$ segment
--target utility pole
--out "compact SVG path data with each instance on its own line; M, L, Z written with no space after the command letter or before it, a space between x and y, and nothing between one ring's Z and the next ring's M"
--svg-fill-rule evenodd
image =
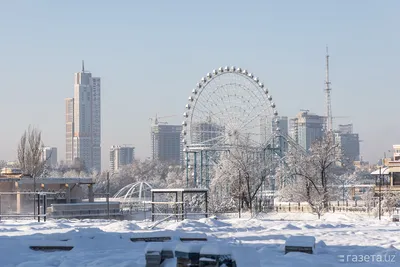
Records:
M329 132L333 130L332 114L331 103L331 89L330 85L331 83L329 79L329 60L328 47L326 47L326 72L325 87L326 107L326 128L327 132Z
M107 172L107 193L106 197L107 201L107 216L109 220L110 218L110 205L109 201L110 191L110 185L109 172Z

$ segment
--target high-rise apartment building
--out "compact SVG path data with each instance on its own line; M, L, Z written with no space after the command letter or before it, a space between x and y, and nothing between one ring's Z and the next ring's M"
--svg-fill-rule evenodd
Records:
M181 138L182 126L178 125L156 124L151 127L152 159L170 163L171 164L178 165L182 164L182 145Z
M77 159L81 160L88 171L93 169L99 171L101 170L101 93L101 82L100 78L92 77L92 74L84 70L84 65L82 62L82 71L74 74L74 98L70 98L66 99L66 160L67 164L72 164Z
M292 138L301 146L305 149L308 150L315 141L322 138L324 133L323 128L324 130L325 117L310 113L307 111L303 111L297 114L296 118L290 119L290 128L289 133Z
M115 172L123 166L126 165L132 164L134 160L134 147L125 145L123 146L112 146L110 150L110 170L113 174Z
M51 168L53 168L57 167L57 148L55 147L43 147L41 157L42 157L42 161L46 161L46 165Z
M359 136L357 133L353 133L353 126L352 124L349 124L345 125L339 125L339 130L334 132L335 136L335 141L339 146L341 149L342 155L346 161L350 161L352 164L352 162L360 160L360 151Z

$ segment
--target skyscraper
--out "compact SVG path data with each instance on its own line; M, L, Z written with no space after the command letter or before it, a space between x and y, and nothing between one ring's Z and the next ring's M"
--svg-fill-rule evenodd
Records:
M182 145L181 138L182 126L178 125L154 124L151 129L152 155L152 159L161 161L166 162L177 165L182 164Z
M344 158L344 160L349 161L351 164L352 162L360 160L360 151L359 136L357 133L353 133L353 126L352 124L349 124L345 125L339 125L339 129L336 131L334 136L335 138L335 142L339 145L341 149L342 155Z
M57 148L55 147L43 147L41 157L42 155L42 161L46 161L46 165L51 168L55 168L57 165Z
M81 160L88 171L93 170L101 171L101 149L100 145L101 141L101 94L100 96L101 83L100 78L92 77L92 74L84 70L84 64L82 61L82 71L74 74L74 98L70 98L66 99L66 160L67 164L72 164L77 159Z
M129 146L123 145L125 146L112 146L110 150L110 171L113 173L122 167L122 166L132 164L134 160L134 148L133 146Z
M325 121L325 117L310 113L307 111L302 111L294 118L290 120L290 136L302 147L307 150L311 147L312 143L319 139L323 138L323 130Z

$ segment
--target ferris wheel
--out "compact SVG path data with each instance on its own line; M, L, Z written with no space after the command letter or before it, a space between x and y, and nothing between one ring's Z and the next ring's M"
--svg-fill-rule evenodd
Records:
M276 106L268 89L255 75L245 69L225 66L206 74L196 86L188 100L185 109L182 134L183 138L182 142L185 149L214 150L222 149L243 144L260 147L266 144L268 139L277 131L279 131Z

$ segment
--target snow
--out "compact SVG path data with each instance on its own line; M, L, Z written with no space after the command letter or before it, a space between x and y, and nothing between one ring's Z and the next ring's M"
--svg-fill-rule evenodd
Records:
M164 249L173 249L176 245L182 250L199 252L201 248L208 249L213 246L223 245L232 251L232 256L239 263L237 267L246 266L274 267L285 266L307 267L312 266L340 267L353 266L380 266L390 267L400 266L400 223L391 221L390 216L384 217L381 221L363 214L327 213L317 220L317 216L306 213L271 213L261 215L256 218L237 218L223 219L223 214L217 219L184 220L179 222L169 221L160 223L154 231L149 231L147 227L153 223L146 221L112 221L96 219L76 220L50 220L44 222L4 220L0 221L0 250L3 254L0 258L0 267L29 267L44 266L73 267L77 266L98 267L112 266L121 267L133 266L144 267L146 246L157 243L132 242L129 238L148 236L171 236L172 241L158 243ZM315 254L295 253L284 254L284 244L292 236L313 236L317 239ZM71 251L44 252L32 250L28 247L38 245L73 246ZM181 243L179 237L191 234L206 233L209 241ZM176 259L169 259L162 263L164 267L176 266ZM396 262L375 262L379 260L393 260ZM366 261L360 263L360 257Z
M205 245L201 243L181 243L176 246L176 252L189 253L200 253L201 247Z
M246 266L259 267L260 265L260 258L264 256L263 255L259 253L256 252L255 248L249 247L240 246L232 249L232 259L236 261L237 266Z
M151 252L161 252L163 249L163 244L161 243L149 243L146 248L145 251L146 253Z
M202 255L230 255L231 253L231 249L227 245L216 243L212 243L210 244L206 244L201 248L200 253Z

